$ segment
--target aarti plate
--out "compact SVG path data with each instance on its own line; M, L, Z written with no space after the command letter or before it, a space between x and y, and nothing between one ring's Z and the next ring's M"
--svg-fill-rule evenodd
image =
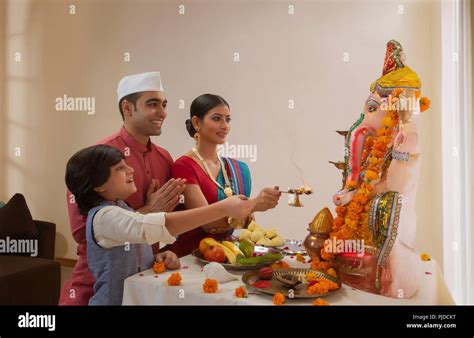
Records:
M244 274L241 280L250 288L266 294L274 295L275 293L280 292L289 298L317 298L327 296L338 292L342 286L339 280L325 273L310 269L291 268L287 269L276 269L271 280L269 280L271 287L267 288L259 288L252 285L257 282L262 280L258 277L258 271L251 271ZM325 279L333 282L337 284L337 289L321 294L308 294L307 291L308 284L306 280L306 276L310 271L316 274L317 278ZM289 286L281 282L281 278L297 280L300 283L294 286Z

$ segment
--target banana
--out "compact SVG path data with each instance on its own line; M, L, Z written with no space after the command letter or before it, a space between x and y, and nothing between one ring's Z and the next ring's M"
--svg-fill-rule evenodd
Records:
M207 238L209 239L204 239L204 243L208 246L218 246L222 248L226 257L230 264L235 264L237 259L237 253L227 245L222 244L211 238ZM233 243L229 242L232 246L234 246Z
M233 243L229 241L223 241L222 244L227 247L237 256L240 254L241 255L245 256L241 250Z
M235 264L237 259L236 258L236 254L235 256L234 252L224 245L220 243L216 243L218 244L213 244L222 247L224 251L226 257L230 264Z

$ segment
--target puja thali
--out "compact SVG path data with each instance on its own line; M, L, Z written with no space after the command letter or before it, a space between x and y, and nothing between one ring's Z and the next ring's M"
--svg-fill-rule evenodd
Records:
M242 280L250 288L266 294L274 295L275 293L279 292L289 298L317 298L327 296L336 293L341 289L342 285L338 279L320 271L310 269L294 268L287 269L278 269L274 270L272 279L267 281L261 280L258 275L258 271L249 271L243 275ZM331 283L326 283L332 288L321 288L325 292L317 293L308 293L308 289L311 284L307 279L308 273L313 273L317 279L316 283L323 283L327 281Z

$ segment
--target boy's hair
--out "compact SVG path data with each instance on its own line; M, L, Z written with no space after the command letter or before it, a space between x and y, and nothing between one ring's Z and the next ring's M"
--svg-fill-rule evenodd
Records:
M69 190L74 196L77 204L82 215L87 215L90 209L101 204L103 198L93 189L104 184L108 179L110 175L110 168L118 163L125 158L123 153L114 147L107 145L96 145L81 150L74 154L69 160L66 167L65 181Z

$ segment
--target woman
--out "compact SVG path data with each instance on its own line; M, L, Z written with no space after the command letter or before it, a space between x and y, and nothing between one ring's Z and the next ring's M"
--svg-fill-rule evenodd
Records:
M217 146L226 142L226 138L230 130L230 106L221 96L210 94L205 94L198 97L192 102L190 110L190 119L186 120L186 127L188 132L196 141L196 146L175 162L172 168L172 177L177 178L183 178L187 179L187 185L183 193L186 209L192 209L212 204L233 195L244 195L250 198L251 188L251 176L248 166L243 162L228 158L218 157ZM204 238L209 237L221 240L231 235L234 227L246 226L252 218L244 220L233 220L226 217L188 232L181 235L176 242L166 248L174 252L180 257L190 253L199 246L199 242ZM253 211L264 211L276 207L281 194L277 188L264 188L255 199L255 207Z

